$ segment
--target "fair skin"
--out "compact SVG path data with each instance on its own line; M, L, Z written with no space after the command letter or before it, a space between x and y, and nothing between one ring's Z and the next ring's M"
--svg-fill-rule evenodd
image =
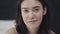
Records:
M7 32L6 30L5 34L18 34L18 32L17 32L15 27L14 27L12 28L10 28ZM51 29L49 32L51 34L55 34L55 31L54 33Z
M23 18L23 20L26 25L28 30L29 30L29 34L37 34L38 29L42 21L43 15L47 14L46 13L47 8L44 8L44 10L42 5L39 1L35 0L24 0L21 5L21 13L23 14L21 14Z
M37 34L37 32L42 21L43 17L47 12L47 8L42 9L44 8L43 7L41 3L39 1L35 0L24 0L21 4L21 12L22 14L21 15L25 24L26 25L29 32L29 34ZM15 27L10 29L4 34L18 34L18 32L17 32ZM56 34L51 30L49 30L49 33L52 34Z

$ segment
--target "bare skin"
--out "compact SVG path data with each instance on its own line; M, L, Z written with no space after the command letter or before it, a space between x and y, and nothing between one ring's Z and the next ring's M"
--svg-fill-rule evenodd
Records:
M18 33L15 28L16 27L12 28L11 27L8 31L7 30L5 34L18 34ZM55 34L55 31L54 33L51 29L49 32L51 34Z
M29 34L37 34L37 32L41 23L42 23L43 16L47 13L47 8L42 9L44 8L43 7L41 3L37 0L24 0L21 4L21 15L26 26L29 32ZM10 29L11 30L7 31L8 33L6 34L18 34L16 31L16 29L12 29L14 28ZM51 34L55 34L52 30L48 32ZM12 32L12 30L13 30L13 31Z
M25 24L26 25L29 32L29 34L37 34L37 32L42 21L43 17L43 15L45 15L47 11L47 8L42 9L44 8L43 7L41 3L39 1L35 0L24 0L21 5L21 11L23 20Z

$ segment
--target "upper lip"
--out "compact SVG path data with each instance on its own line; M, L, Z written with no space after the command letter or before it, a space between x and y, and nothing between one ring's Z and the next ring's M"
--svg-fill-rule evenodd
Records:
M32 20L28 22L34 22L38 20Z

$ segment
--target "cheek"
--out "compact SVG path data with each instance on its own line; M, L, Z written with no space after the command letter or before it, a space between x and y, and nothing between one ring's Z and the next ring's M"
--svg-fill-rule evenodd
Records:
M39 18L43 17L43 11L41 11L37 13L36 16Z
M43 16L43 12L40 12L36 14L36 16L39 22L40 21L41 23Z
M23 14L22 15L23 21L26 22L27 20L27 15Z

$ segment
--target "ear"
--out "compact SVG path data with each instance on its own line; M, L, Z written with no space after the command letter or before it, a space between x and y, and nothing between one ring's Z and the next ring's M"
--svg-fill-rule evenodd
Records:
M47 11L47 8L45 6L43 13L43 15L46 15Z

